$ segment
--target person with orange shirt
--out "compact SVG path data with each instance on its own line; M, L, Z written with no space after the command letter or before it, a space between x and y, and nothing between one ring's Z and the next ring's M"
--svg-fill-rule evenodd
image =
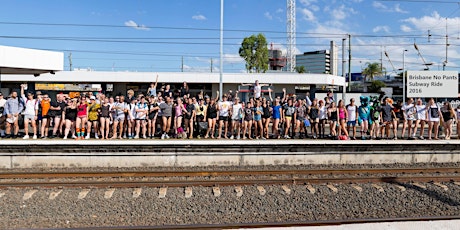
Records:
M47 93L44 93L42 99L40 102L40 103L42 110L42 120L41 133L41 137L42 139L46 139L48 136L49 127L50 123L50 119L49 112L51 105L51 99Z

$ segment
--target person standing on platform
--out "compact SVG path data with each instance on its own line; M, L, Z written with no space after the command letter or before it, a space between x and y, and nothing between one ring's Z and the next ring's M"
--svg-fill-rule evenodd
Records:
M150 97L149 99L148 118L148 135L150 139L153 139L156 132L156 122L158 114L159 108L159 106L157 102L157 97Z
M196 108L194 100L194 98L190 98L186 99L188 100L185 106L186 112L185 110L184 123L187 130L188 136L189 139L193 139L194 129L194 124L196 117Z
M445 101L441 110L444 132L445 139L447 140L451 139L452 129L452 124L454 120L457 120L455 111L454 110L451 105L448 101Z
M46 93L44 93L40 102L40 104L42 111L42 118L41 133L41 137L42 139L46 139L48 136L50 119L49 112L51 105L51 100L48 94Z
M77 138L75 135L75 123L77 116L77 98L72 98L74 99L69 100L68 104L64 111L65 127L64 136L63 138L64 140L68 138L69 133L72 129L72 138Z
M34 95L32 92L28 92L26 97L24 91L27 84L22 84L21 87L21 98L24 104L25 104L24 117L24 129L25 135L22 139L29 139L29 123L31 124L33 131L33 139L37 139L37 130L36 123L38 115L38 100L34 99Z
M427 108L427 119L429 127L428 128L428 139L431 140L432 138L432 134L434 128L434 139L438 141L439 123L442 118L442 115L440 109L436 103L435 102L433 98L431 98L428 103Z
M407 98L406 100L406 104L401 107L402 111L404 115L405 122L403 124L402 133L401 138L404 139L405 131L406 133L406 127L408 130L408 139L412 140L415 139L415 134L413 128L414 123L415 125L416 117L415 118L416 114L417 113L415 105L413 103L413 99L411 98Z
M215 136L215 130L217 121L218 111L216 100L218 100L219 96L219 91L217 91L217 95L216 98L210 99L209 98L209 103L207 103L207 112L206 112L208 124L207 133L206 131L205 139L209 137L211 137L213 140Z
M135 111L135 120L136 124L135 131L136 133L134 139L139 139L140 135L140 130L142 127L142 138L144 139L148 138L146 136L146 122L148 111L148 105L146 101L144 96L141 96L140 101L136 104Z
M419 139L423 140L424 138L424 131L426 120L426 115L427 109L426 105L424 105L421 98L418 98L416 104L416 110L417 112L416 117L416 121L414 129L414 135L415 133L416 135L418 126L420 125L420 132Z
M227 137L228 131L228 120L230 111L232 106L230 102L228 101L227 100L227 96L225 93L223 96L223 101L220 101L217 106L218 110L219 119L218 136L217 138L220 139L222 136L222 129L223 127L224 137L226 139L228 139L228 135Z
M165 93L165 102L160 104L160 106L162 117L162 129L163 133L161 137L161 139L168 139L170 138L168 134L170 130L171 126L172 115L173 105L172 98L166 95Z
M65 109L66 105L62 94L58 94L56 95L56 99L55 101L51 101L49 115L53 120L53 129L51 138L53 138L57 137L59 130L59 134L62 135L62 130L60 129L61 125L63 110Z
M353 98L350 99L350 105L349 103L346 107L348 115L347 119L347 129L349 133L351 127L352 135L351 139L356 141L356 128L358 113L358 108L355 104L355 99Z
M88 105L86 101L86 96L82 95L80 99L77 102L77 111L76 126L77 140L83 139L85 135L86 128L88 117Z
M5 108L5 113L7 117L6 130L7 137L9 137L16 138L18 134L19 130L19 127L18 122L20 113L23 111L24 107L23 103L19 100L17 93L17 92L13 91L10 98L6 101Z
M381 135L382 139L384 139L385 135L388 140L390 137L390 131L392 123L393 117L395 117L395 115L392 107L389 102L390 100L390 98L385 98L387 99L383 100L383 105L381 106L380 121L382 122L382 126ZM395 136L396 138L396 133Z
M110 127L110 123L112 119L111 106L109 103L109 98L104 98L101 104L100 113L100 128L101 138L104 139L108 139Z
M90 139L91 132L92 126L94 131L96 140L97 139L99 139L98 134L98 129L97 131L99 116L101 106L96 101L96 97L94 96L90 96L90 102L88 105L88 118L87 131L87 135L85 139Z
M338 135L340 136L345 135L346 139L350 138L349 137L347 126L347 121L349 116L347 108L346 108L343 100L339 100L338 105L339 122Z
M115 138L123 139L123 132L125 121L125 115L128 111L128 105L125 103L123 94L115 97L114 107L112 107L113 110L115 115L113 119L114 120L113 125L113 134L112 139L117 139ZM119 135L117 135L117 128L119 131Z

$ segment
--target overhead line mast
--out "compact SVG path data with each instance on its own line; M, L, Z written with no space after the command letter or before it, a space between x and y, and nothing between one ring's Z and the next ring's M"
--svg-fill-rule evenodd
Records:
M296 44L296 0L287 0L287 56L286 54L287 60L287 71L290 72L295 72L296 62L295 50Z

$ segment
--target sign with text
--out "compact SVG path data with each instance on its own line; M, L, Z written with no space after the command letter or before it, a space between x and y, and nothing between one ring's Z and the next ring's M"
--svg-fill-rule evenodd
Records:
M418 98L418 97L427 98L458 98L458 89L459 79L457 71L407 71L406 75L407 79L407 97Z

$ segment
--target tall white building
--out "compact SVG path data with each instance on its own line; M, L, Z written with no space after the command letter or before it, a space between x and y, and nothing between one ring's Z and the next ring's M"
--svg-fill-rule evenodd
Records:
M296 67L302 66L306 67L305 68L307 73L312 73L338 75L338 56L337 47L334 42L331 42L331 48L328 50L323 50L306 52L300 55L296 55Z

